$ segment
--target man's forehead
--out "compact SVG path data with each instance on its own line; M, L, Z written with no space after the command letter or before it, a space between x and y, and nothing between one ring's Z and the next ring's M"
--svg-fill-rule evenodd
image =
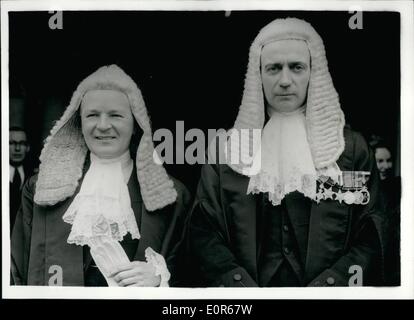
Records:
M117 90L109 89L98 89L92 90L86 92L82 100L82 106L95 106L105 104L111 104L116 103L116 105L129 105L129 101L127 96L122 92Z
M11 130L9 133L9 138L10 140L21 141L25 141L26 139L26 133L24 131L18 130Z
M288 39L284 40L273 41L267 44L262 48L261 56L262 62L278 62L278 60L284 60L306 62L310 62L310 54L308 46L306 42L302 40Z

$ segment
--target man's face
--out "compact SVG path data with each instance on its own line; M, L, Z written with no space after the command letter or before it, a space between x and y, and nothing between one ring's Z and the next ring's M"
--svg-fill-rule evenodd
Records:
M9 144L10 162L14 165L21 165L25 158L28 151L29 151L29 147L27 143L26 133L23 131L10 131L9 134Z
M90 151L100 158L107 159L115 158L120 156L128 150L131 138L134 128L134 119L132 114L127 96L123 92L112 90L93 90L86 93L82 101L81 108L81 116L82 132L86 143Z
M375 152L376 162L377 162L377 166L379 170L381 180L384 180L391 176L392 162L391 155L390 151L387 148L383 147L381 148L377 148Z
M261 74L264 92L267 103L276 111L287 112L293 111L299 108L305 103L310 76L310 55L306 42L299 40L281 40L269 43L263 47L261 55Z

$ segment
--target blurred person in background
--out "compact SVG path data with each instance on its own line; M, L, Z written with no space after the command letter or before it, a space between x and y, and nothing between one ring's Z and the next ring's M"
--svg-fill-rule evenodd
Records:
M27 134L23 128L15 126L9 128L9 147L10 177L9 181L10 191L10 232L13 228L16 217L16 215L21 203L21 195L23 186L27 179L32 175L33 171L26 161L30 148L27 138Z
M400 285L400 240L400 212L401 190L401 177L395 175L394 170L394 158L390 147L383 138L373 135L370 140L370 144L375 154L376 162L380 175L381 182L380 185L382 189L384 199L386 204L387 212L389 216L389 227L388 242L385 259L385 263L386 285Z

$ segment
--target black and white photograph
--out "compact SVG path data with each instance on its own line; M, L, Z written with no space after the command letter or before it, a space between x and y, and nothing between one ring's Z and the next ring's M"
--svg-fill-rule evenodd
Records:
M1 3L2 79L2 293L6 298L77 298L186 299L225 298L276 299L353 297L363 298L413 297L412 174L413 157L411 133L413 70L413 6L411 2L374 1L362 2L332 1L330 5L325 2L252 1L244 5L229 1L138 1L66 3L5 1ZM3 146L8 136L9 151Z

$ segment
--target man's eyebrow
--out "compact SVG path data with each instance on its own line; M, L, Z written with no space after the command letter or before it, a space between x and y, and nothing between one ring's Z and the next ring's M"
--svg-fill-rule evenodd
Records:
M299 64L305 65L309 65L309 63L305 61L299 60L293 60L291 61L287 61L288 65ZM273 65L280 66L284 64L285 63L279 62L273 62L269 61L264 64L265 68L267 66L275 66Z
M303 65L308 66L308 63L307 62L299 61L295 61L287 63L290 65Z
M99 113L102 111L98 108L93 108L91 109L83 110L84 113L89 113L87 114L94 113ZM112 114L119 113L119 114L123 113L123 111L118 109L111 109L106 111L107 113Z
M272 66L280 66L283 64L279 62L269 62L264 64L265 67Z
M85 109L87 110L83 109L83 112L89 113L93 112L97 113L95 112L99 112L99 110L94 108L90 109Z

